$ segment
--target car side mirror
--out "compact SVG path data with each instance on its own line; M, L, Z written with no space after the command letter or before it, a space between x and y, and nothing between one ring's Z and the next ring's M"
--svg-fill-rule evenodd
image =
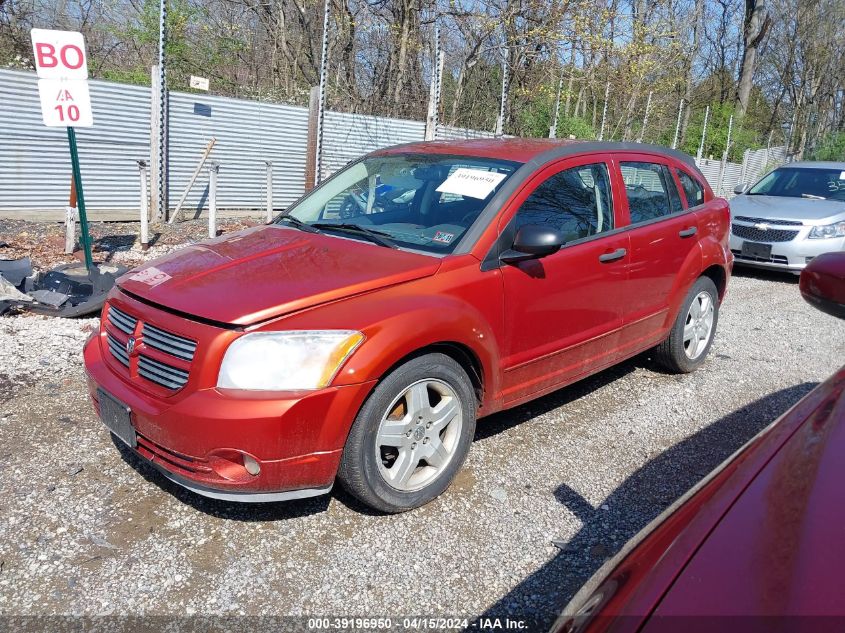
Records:
M520 227L515 237L511 248L500 255L501 260L508 263L541 258L555 253L561 248L565 241L563 234L556 229L535 225L528 224Z
M799 286L801 294L806 301L822 311L837 317L845 319L845 252L831 252L814 257L810 263L801 271Z
M734 189L734 193L738 195L744 194L746 192L750 189L750 185L747 183L740 183L736 185Z

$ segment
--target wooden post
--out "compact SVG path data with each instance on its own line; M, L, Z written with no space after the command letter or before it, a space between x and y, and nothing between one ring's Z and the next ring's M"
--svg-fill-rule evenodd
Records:
M319 87L315 86L311 88L309 100L308 126L306 156L305 179L305 192L309 191L313 189L317 180L316 176L318 124L319 100Z
M265 161L266 167L266 218L267 222L272 221L273 217L273 165L271 161Z
M217 229L216 225L217 213L217 185L219 168L219 164L216 160L209 163L209 237L213 238L217 236Z
M149 222L150 218L149 209L149 196L147 186L147 162L139 159L138 163L140 179L140 238L142 251L147 251L149 247Z
M74 178L72 176L69 198L69 202L66 208L66 218L65 222L66 226L65 245L64 254L73 254L76 244L75 231L76 233L77 198Z

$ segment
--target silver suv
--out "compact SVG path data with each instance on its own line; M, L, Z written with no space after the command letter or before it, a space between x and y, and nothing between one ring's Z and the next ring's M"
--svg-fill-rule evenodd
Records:
M798 274L813 257L830 251L845 251L845 162L800 162L787 164L772 171L751 187L741 183L735 190L737 196L730 201L732 225L730 247L735 256L736 264L791 271Z

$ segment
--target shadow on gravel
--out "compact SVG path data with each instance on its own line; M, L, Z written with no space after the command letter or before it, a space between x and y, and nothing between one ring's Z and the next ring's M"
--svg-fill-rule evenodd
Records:
M735 277L758 279L765 281L772 281L797 285L799 280L799 276L789 272L774 270L761 269L735 265L731 275ZM727 292L730 294L730 285Z
M323 512L327 509L330 499L329 495L294 501L267 503L242 503L221 501L201 496L189 491L170 481L144 460L135 454L119 440L112 437L112 441L118 449L122 459L148 481L159 487L180 501L203 513L222 519L250 522L277 521L302 517Z
M583 527L569 542L556 543L563 550L547 564L526 578L511 591L490 607L481 617L510 617L528 620L538 630L547 630L567 602L606 560L622 548L625 543L681 496L746 442L815 387L817 383L804 383L768 395L720 419L652 459L628 478L595 508L575 490L563 483L555 491L556 498L581 520Z

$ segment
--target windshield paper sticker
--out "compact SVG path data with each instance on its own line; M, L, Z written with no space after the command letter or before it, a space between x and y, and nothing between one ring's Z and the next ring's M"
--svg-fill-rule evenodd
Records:
M129 279L135 281L154 287L171 279L172 277L168 274L155 267L149 267L131 276Z
M447 244L451 243L455 237L453 233L437 231L432 239L436 242Z
M505 174L467 168L457 168L436 190L436 192L454 194L479 199L485 199L506 176Z

